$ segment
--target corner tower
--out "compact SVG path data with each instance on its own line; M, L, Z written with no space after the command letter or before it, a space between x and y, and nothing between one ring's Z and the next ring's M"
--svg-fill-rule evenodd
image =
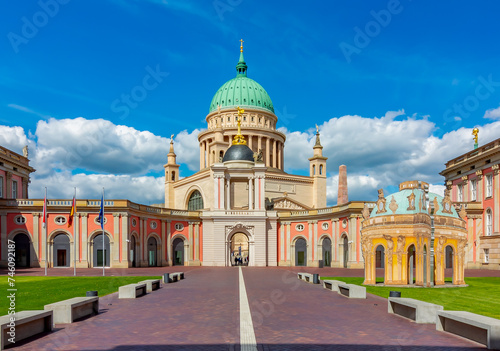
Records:
M316 124L316 141L314 147L313 146L314 153L312 158L309 158L310 164L310 177L312 177L314 181L313 188L313 208L321 208L326 207L326 164L327 158L322 155L322 150L323 148L320 141L319 127Z
M239 106L246 111L241 121L241 133L247 142L248 147L255 153L261 151L265 165L269 168L278 171L284 171L284 151L285 135L276 129L277 117L274 113L274 108L271 98L263 87L255 81L247 77L248 69L243 53L243 41L241 41L239 61L236 66L236 77L228 81L219 88L212 99L206 119L207 123L207 130L202 132L198 136L200 147L200 170L210 167L223 159L226 151L231 145L234 138L238 131L238 123L237 118Z
M179 166L176 162L176 155L174 151L173 139L174 135L172 133L171 137L169 154L168 152L167 157L167 164L164 165L165 173L165 208L175 208L175 199L174 184L179 178Z

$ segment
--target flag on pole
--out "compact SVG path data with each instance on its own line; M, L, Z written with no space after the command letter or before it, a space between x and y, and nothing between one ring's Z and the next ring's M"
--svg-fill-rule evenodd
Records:
M102 195L101 204L99 215L99 220L101 227L102 230L104 230L104 195Z
M74 216L76 212L76 200L75 195L73 198L72 205L68 221L68 228L72 226Z
M45 228L46 228L46 224L47 210L47 196L45 192L45 195L43 207L43 214L42 227Z

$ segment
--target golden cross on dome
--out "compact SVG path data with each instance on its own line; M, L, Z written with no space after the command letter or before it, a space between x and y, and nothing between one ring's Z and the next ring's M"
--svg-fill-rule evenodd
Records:
M243 41L244 43L243 39L240 39L241 44L240 47L240 52L243 52Z

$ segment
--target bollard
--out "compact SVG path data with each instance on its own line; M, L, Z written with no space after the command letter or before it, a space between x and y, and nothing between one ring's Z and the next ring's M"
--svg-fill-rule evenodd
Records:
M170 283L169 273L165 273L163 276L163 281L165 284Z
M91 297L98 296L98 291L87 291L86 293L86 297Z
M319 274L313 274L313 284L320 284Z

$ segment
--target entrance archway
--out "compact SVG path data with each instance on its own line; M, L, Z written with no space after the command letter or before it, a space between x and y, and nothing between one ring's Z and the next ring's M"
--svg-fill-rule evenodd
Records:
M300 238L296 240L295 245L295 266L306 266L307 264L307 243L305 239L301 238Z
M325 237L322 242L322 255L323 263L324 267L330 267L331 265L331 249L332 245L331 240L327 237Z
M349 252L349 244L347 236L344 236L343 241L343 266L344 268L348 268Z
M150 237L148 240L147 244L148 250L148 266L151 267L156 267L157 265L157 241L155 237Z
M249 239L247 235L243 233L236 233L231 237L230 248L230 260L232 266L238 265L242 265L247 266L249 261Z
M130 249L130 260L133 268L137 266L136 259L136 239L134 235L131 236Z
M173 260L172 262L174 266L183 266L184 264L184 240L180 238L176 238L173 242L172 247L173 245Z
M444 273L445 271L444 277L445 283L447 279L447 278L451 278L452 283L454 280L455 269L454 268L454 251L453 247L448 245L445 249L445 268Z
M70 267L70 241L69 237L65 234L60 233L56 235L53 241L53 257L54 267Z
M104 247L103 244L103 234L99 234L94 237L92 242L93 246L93 267L104 267L102 266L109 267L110 265L110 241L108 236L104 234Z
M411 285L415 283L415 270L416 264L415 259L416 261L415 251L415 247L413 244L408 247L407 264L407 277L408 279L407 284Z
M18 234L14 237L15 247L15 267L30 267L30 249L31 245L29 237L25 234Z
M375 269L376 267L375 281L376 283L376 278L382 275L384 283L385 281L385 249L383 245L379 245L376 247L375 254ZM382 270L381 274L377 274L377 269L381 269Z

